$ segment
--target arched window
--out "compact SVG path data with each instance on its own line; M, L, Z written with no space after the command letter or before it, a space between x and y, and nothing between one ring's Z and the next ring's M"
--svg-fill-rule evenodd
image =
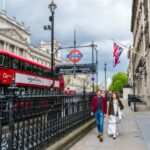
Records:
M12 53L14 53L14 46L12 45L9 46L9 51Z

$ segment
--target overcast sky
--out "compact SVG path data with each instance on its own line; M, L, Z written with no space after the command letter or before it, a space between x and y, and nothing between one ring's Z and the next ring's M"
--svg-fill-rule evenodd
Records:
M67 46L73 46L73 35L74 29L76 29L77 35L77 45L89 45L93 41L98 45L99 57L99 80L100 82L104 81L104 63L107 62L107 75L109 82L114 73L120 71L126 72L128 63L127 56L127 49L125 49L120 59L121 63L115 68L112 67L112 63L113 43L111 39L115 39L119 41L125 45L130 45L132 42L132 35L130 31L131 19L131 12L132 0L54 0L57 6L55 17L55 39L60 42L62 47ZM43 25L49 24L48 18L50 14L48 7L50 0L5 0L7 13L9 17L15 16L19 22L23 21L26 25L26 26L30 26L31 34L31 44L35 46L39 46L40 40L50 40L50 31L43 31ZM84 58L81 62L89 62L91 55L91 49L86 48L80 49L83 54ZM63 59L66 60L66 56L69 50L63 50ZM0 0L0 9L2 9L2 0Z

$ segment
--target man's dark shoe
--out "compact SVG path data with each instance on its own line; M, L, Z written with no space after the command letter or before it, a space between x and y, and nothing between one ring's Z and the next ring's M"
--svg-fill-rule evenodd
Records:
M103 143L103 135L100 135L99 139L101 143L102 141Z
M100 134L98 134L97 138L100 138Z

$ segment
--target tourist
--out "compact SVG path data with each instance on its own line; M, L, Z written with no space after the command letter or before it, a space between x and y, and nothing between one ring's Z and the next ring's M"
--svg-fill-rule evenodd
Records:
M92 109L91 116L93 116L95 114L96 121L97 127L99 133L97 137L98 137L101 142L103 141L103 133L104 119L105 115L106 117L107 109L107 102L105 98L101 95L102 93L101 89L100 91L99 89L96 94L97 95L93 97L92 102Z
M119 135L118 123L122 120L123 116L122 109L123 111L124 107L120 99L119 98L118 94L115 92L113 92L112 95L112 97L110 101L109 102L108 114L109 118L108 127L108 133L111 137L112 134L114 140L115 138L116 140L116 136Z

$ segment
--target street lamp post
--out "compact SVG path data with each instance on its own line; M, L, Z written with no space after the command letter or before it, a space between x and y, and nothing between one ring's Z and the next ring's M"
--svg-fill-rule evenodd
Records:
M92 64L94 67L94 44L92 40ZM94 92L94 82L93 80L92 88L93 90L93 94ZM91 78L94 78L94 71L92 74L93 77Z
M48 5L48 9L49 8L51 12L51 16L49 17L49 21L51 21L51 66L52 78L54 76L54 72L55 62L54 58L55 60L54 55L54 18L55 10L57 7L55 3L52 1L54 0L52 0L50 4Z
M136 105L135 92L135 79L134 66L134 61L132 56L132 67L133 81L133 89L134 103L134 113L136 110Z
M98 52L95 48L96 54L96 81L98 87Z
M107 90L107 84L106 73L107 67L107 63L105 61L104 67L105 65L104 69L105 73L105 90Z

